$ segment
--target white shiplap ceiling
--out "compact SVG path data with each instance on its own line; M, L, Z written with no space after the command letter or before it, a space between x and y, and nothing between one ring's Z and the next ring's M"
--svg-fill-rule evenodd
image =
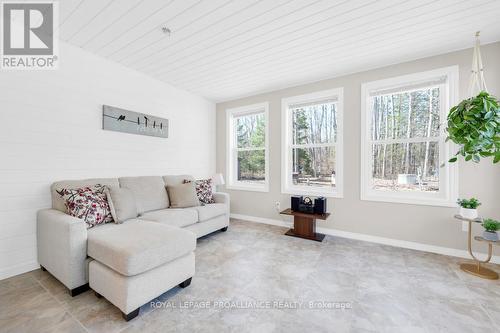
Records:
M500 0L352 0L348 1L336 0L60 0L60 39L79 47L215 101L222 101L391 64L443 53L472 46L474 31L481 30L483 44L500 40ZM171 36L161 33L163 25L171 30Z

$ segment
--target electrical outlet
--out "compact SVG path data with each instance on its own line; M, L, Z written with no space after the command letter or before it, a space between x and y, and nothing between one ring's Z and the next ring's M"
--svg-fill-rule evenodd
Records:
M468 222L462 221L462 231L464 232L468 232Z
M275 210L279 212L280 211L280 207L281 205L279 201L275 202Z

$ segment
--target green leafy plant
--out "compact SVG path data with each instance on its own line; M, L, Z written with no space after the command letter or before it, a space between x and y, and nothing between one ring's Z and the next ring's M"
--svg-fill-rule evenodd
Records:
M465 100L450 110L447 120L447 128L448 136L446 140L450 140L459 145L460 149L448 162L456 162L459 155L465 157L465 161L472 160L477 163L481 158L488 157L493 157L493 163L498 163L500 160L500 108L498 100L483 90L477 96Z
M457 202L462 208L471 209L478 209L476 208L482 204L476 198L472 198L470 199L458 199Z
M500 229L500 222L493 219L485 219L482 224L482 225L486 231L491 232L495 232Z

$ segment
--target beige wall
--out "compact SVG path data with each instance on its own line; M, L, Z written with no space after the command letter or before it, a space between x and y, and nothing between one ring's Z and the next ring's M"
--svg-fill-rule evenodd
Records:
M344 87L344 199L328 198L328 208L333 214L326 222L319 222L319 226L346 231L458 249L464 249L466 245L466 233L461 231L461 224L454 221L455 208L364 201L360 201L360 91L362 82L371 81L453 65L458 65L460 69L460 99L467 95L472 53L472 48L447 54L326 80L223 103L217 104L217 171L226 174L226 125L225 110L229 108L268 101L270 105L269 125L270 173L270 191L266 193L243 191L227 191L231 196L231 212L234 213L279 220L283 219L274 208L275 201L280 201L282 208L289 207L290 195L281 194L281 156L280 152L281 128L281 98L308 93L326 89ZM485 160L479 164L459 162L459 196L464 197L477 196L483 204L480 208L480 213L484 216L500 219L500 165L493 165L491 160ZM500 42L484 46L482 49L488 87L491 93L500 97Z

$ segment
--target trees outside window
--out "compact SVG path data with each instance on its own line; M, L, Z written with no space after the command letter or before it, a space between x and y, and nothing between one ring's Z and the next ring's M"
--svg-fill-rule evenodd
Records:
M368 200L397 201L416 203L446 205L453 203L456 191L455 168L448 165L440 166L448 159L450 147L445 141L445 133L441 125L446 118L447 111L453 103L456 86L456 69L447 68L438 70L364 84L362 90L362 137L362 197Z
M267 103L263 103L234 109L227 109L228 143L227 169L228 175L228 184L226 188L261 191L268 191L268 156L267 131L268 107Z
M342 120L342 89L335 89L283 99L282 104L283 131L282 182L282 189L284 193L331 196L342 196L342 136L341 132Z
M237 181L246 182L263 184L265 181L265 113L256 113L258 114L243 115L235 117L237 152Z

